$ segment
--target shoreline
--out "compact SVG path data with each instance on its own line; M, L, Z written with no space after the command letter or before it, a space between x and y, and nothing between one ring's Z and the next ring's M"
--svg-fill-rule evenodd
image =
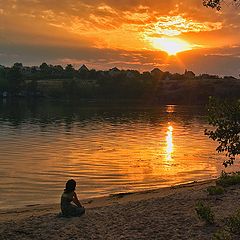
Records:
M182 239L207 240L212 239L213 234L222 229L226 218L234 214L239 207L240 193L240 186L237 185L226 188L224 194L215 196L209 195L206 190L208 186L215 186L215 179L186 183L168 187L131 193L128 192L110 195L105 197L95 198L81 201L86 209L85 216L68 218L59 217L59 204L41 205L29 206L24 208L3 210L0 211L0 240L13 240L17 239L32 240L54 239L59 240L77 239L81 240L100 239L108 240L123 239L152 239L169 240ZM210 206L215 216L215 223L212 225L207 225L197 217L195 208L198 201L202 201L209 206ZM232 240L238 239L238 236Z
M161 187L154 189L149 189L137 191L121 192L98 197L88 198L84 199L80 199L80 201L85 208L87 209L110 206L116 204L120 204L124 203L137 201L146 200L150 198L160 197L164 197L169 195L174 194L176 189L183 190L188 188L195 187L203 186L215 183L217 177L212 179L200 180L196 181L192 181L181 183L174 185L166 187ZM39 213L48 211L57 213L60 212L60 203L41 204L35 203L37 204L31 204L20 207L12 208L8 208L0 209L0 224L3 220L5 215L8 219L12 217L16 217L15 214L18 215L17 217L22 214L24 216L19 216L22 218L26 217L25 215L32 215L35 211Z
M101 199L105 199L116 195L122 195L139 194L143 194L149 192L165 190L165 189L180 188L194 184L204 184L208 182L216 181L217 177L213 177L213 178L198 180L193 180L179 183L168 186L159 187L153 188L148 188L140 190L133 191L129 191L113 193L108 194L100 196L85 198L80 198L81 201L86 202L93 200ZM11 207L1 208L0 209L0 214L4 211L11 211L28 208L36 206L53 206L59 204L57 203L42 203L44 204L39 203L35 202L37 203L33 203L20 206L12 208Z

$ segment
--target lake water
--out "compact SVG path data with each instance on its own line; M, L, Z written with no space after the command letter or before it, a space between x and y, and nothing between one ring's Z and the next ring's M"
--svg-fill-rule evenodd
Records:
M143 106L139 104L131 104L127 103L117 104L72 103L52 102L45 101L40 103L24 102L4 102L0 102L0 208L11 208L34 204L57 203L66 182L69 178L73 178L78 182L77 191L80 198L96 197L115 193L157 188L197 180L207 179L215 177L222 171L222 156L215 153L216 143L204 136L204 129L208 127L205 109L200 106Z

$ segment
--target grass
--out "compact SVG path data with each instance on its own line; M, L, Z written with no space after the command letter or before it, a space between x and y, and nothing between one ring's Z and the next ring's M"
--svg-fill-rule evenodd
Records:
M223 171L220 177L216 180L216 184L219 186L226 187L234 185L240 184L240 172L237 172L227 173Z
M225 218L224 219L223 223L220 225L220 229L212 235L212 240L225 240L240 239L240 209L239 208L234 214L229 217ZM231 186L240 184L240 172L235 172L227 173L223 171L221 175L216 181L216 186L211 186L207 188L207 191L209 195L219 195L224 193L226 188ZM196 208L195 208L199 218L204 221L208 224L213 224L214 222L214 215L210 207L200 201L200 202L197 203Z
M240 209L238 209L235 213L226 219L225 218L224 224L217 232L213 234L212 239L213 240L225 240L240 239Z
M232 235L227 231L223 229L220 230L213 234L212 240L232 240Z
M208 194L211 195L219 195L223 194L225 190L224 189L222 186L209 186L207 189Z
M198 202L197 203L195 209L200 220L206 221L204 222L207 224L213 224L214 222L214 214L211 209L210 206L209 206L205 204L201 201L200 201Z
M235 234L238 234L239 236L240 232L240 208L237 212L236 210L236 213L228 218L226 222L226 226L228 227L229 231Z

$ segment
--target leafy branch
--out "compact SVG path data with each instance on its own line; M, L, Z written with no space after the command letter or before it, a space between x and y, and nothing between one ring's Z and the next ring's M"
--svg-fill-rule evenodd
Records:
M214 98L210 98L208 106L209 124L216 128L214 130L210 130L206 129L205 134L215 141L216 141L220 144L216 149L217 152L224 152L228 160L224 161L223 164L226 168L228 165L232 165L236 157L236 156L240 154L240 101L231 102L228 100L221 101Z
M227 3L226 1L222 0L203 0L203 5L206 7L210 7L218 10L218 11L220 10L223 3ZM232 0L229 2L237 6L240 6L240 0Z

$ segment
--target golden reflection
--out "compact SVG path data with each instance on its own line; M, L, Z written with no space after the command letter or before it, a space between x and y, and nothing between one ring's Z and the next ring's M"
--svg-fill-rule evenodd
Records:
M170 125L168 128L166 139L166 159L167 163L170 163L172 160L173 146L174 148L173 141L173 127Z
M166 107L166 111L167 113L171 113L175 112L175 105L167 105Z

